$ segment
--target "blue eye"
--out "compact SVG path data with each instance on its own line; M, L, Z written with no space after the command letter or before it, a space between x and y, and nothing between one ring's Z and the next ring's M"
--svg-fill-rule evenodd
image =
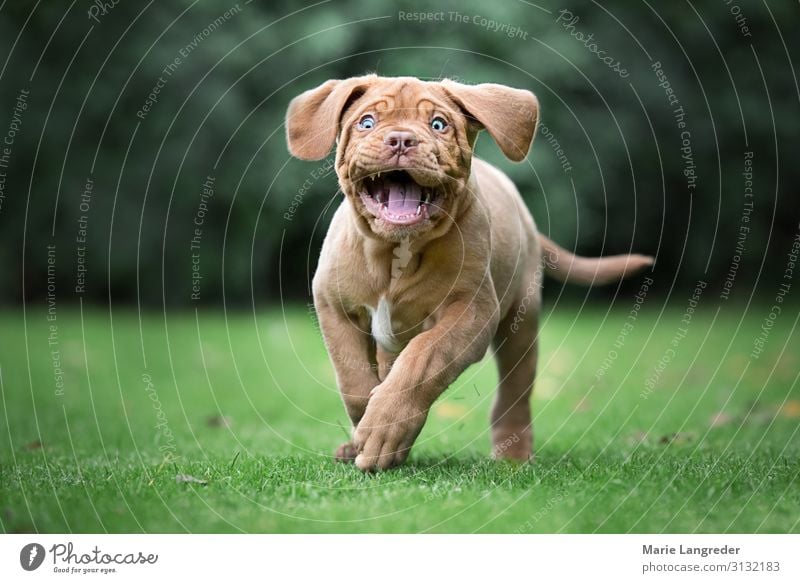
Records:
M436 116L431 122L430 125L432 129L438 132L442 132L446 129L448 125L446 121L441 117Z
M364 115L359 121L357 125L359 129L364 130L368 130L374 128L375 124L375 120L373 116L369 115Z

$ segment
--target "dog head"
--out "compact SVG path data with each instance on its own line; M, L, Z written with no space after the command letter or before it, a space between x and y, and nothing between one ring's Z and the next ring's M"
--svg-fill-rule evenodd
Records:
M352 203L364 230L384 239L393 240L419 235L450 224L469 200L468 182L474 145L479 131L485 129L509 159L519 162L525 158L535 134L538 118L538 101L532 93L495 84L466 85L453 81L428 82L409 77L389 78L368 75L344 80L332 80L295 98L290 104L287 115L287 138L291 154L303 160L319 160L326 156L336 141L336 170L342 190Z

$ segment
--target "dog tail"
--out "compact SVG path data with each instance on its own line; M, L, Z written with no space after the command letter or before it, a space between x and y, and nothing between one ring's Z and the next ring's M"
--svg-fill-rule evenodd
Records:
M539 238L542 249L542 258L546 273L561 281L585 285L598 285L614 282L635 274L647 267L652 265L654 261L652 257L638 254L619 255L596 258L588 258L575 255L559 246L548 238L540 234Z

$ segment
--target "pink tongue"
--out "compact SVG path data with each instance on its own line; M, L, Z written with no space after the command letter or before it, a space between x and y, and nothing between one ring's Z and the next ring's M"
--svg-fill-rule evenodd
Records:
M421 200L421 188L415 183L400 183L390 182L388 186L388 197L386 201L389 212L395 215L403 215L416 212Z

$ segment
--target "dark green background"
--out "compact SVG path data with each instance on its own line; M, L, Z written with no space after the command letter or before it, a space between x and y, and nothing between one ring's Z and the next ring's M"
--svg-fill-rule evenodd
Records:
M716 295L734 257L742 212L744 151L753 151L755 205L732 296L744 300L764 288L771 297L786 265L786 254L798 229L797 186L798 84L794 65L798 54L797 3L740 3L752 36L743 36L726 2L602 2L542 3L540 8L514 0L441 2L334 1L310 4L253 0L201 41L170 78L144 121L136 115L163 70L193 38L234 4L230 2L123 2L95 20L88 19L91 2L8 2L0 14L0 85L0 139L5 136L19 90L30 89L29 105L15 139L0 218L0 299L7 304L46 296L48 244L55 244L58 302L75 302L76 249L80 196L89 175L95 180L88 223L86 301L189 306L192 265L189 242L204 180L213 173L217 187L205 220L201 247L202 303L241 305L307 297L307 284L330 213L325 210L337 197L334 175L314 181L290 221L284 218L295 195L319 164L289 160L284 138L283 115L291 97L328 79L374 71L382 74L497 82L533 90L540 98L543 121L563 147L573 169L565 175L550 144L540 136L527 162L517 165L505 162L487 136L480 139L479 152L511 174L543 229L563 245L586 254L638 251L657 254L656 286L665 296L676 284L688 290L698 278L710 281ZM699 182L694 193L686 189L679 131L650 63L660 61L685 110ZM589 35L631 73L620 78L555 21L563 7L580 17L575 29ZM401 23L397 12L458 10L469 22ZM511 38L471 22L474 14L522 28L528 39Z

